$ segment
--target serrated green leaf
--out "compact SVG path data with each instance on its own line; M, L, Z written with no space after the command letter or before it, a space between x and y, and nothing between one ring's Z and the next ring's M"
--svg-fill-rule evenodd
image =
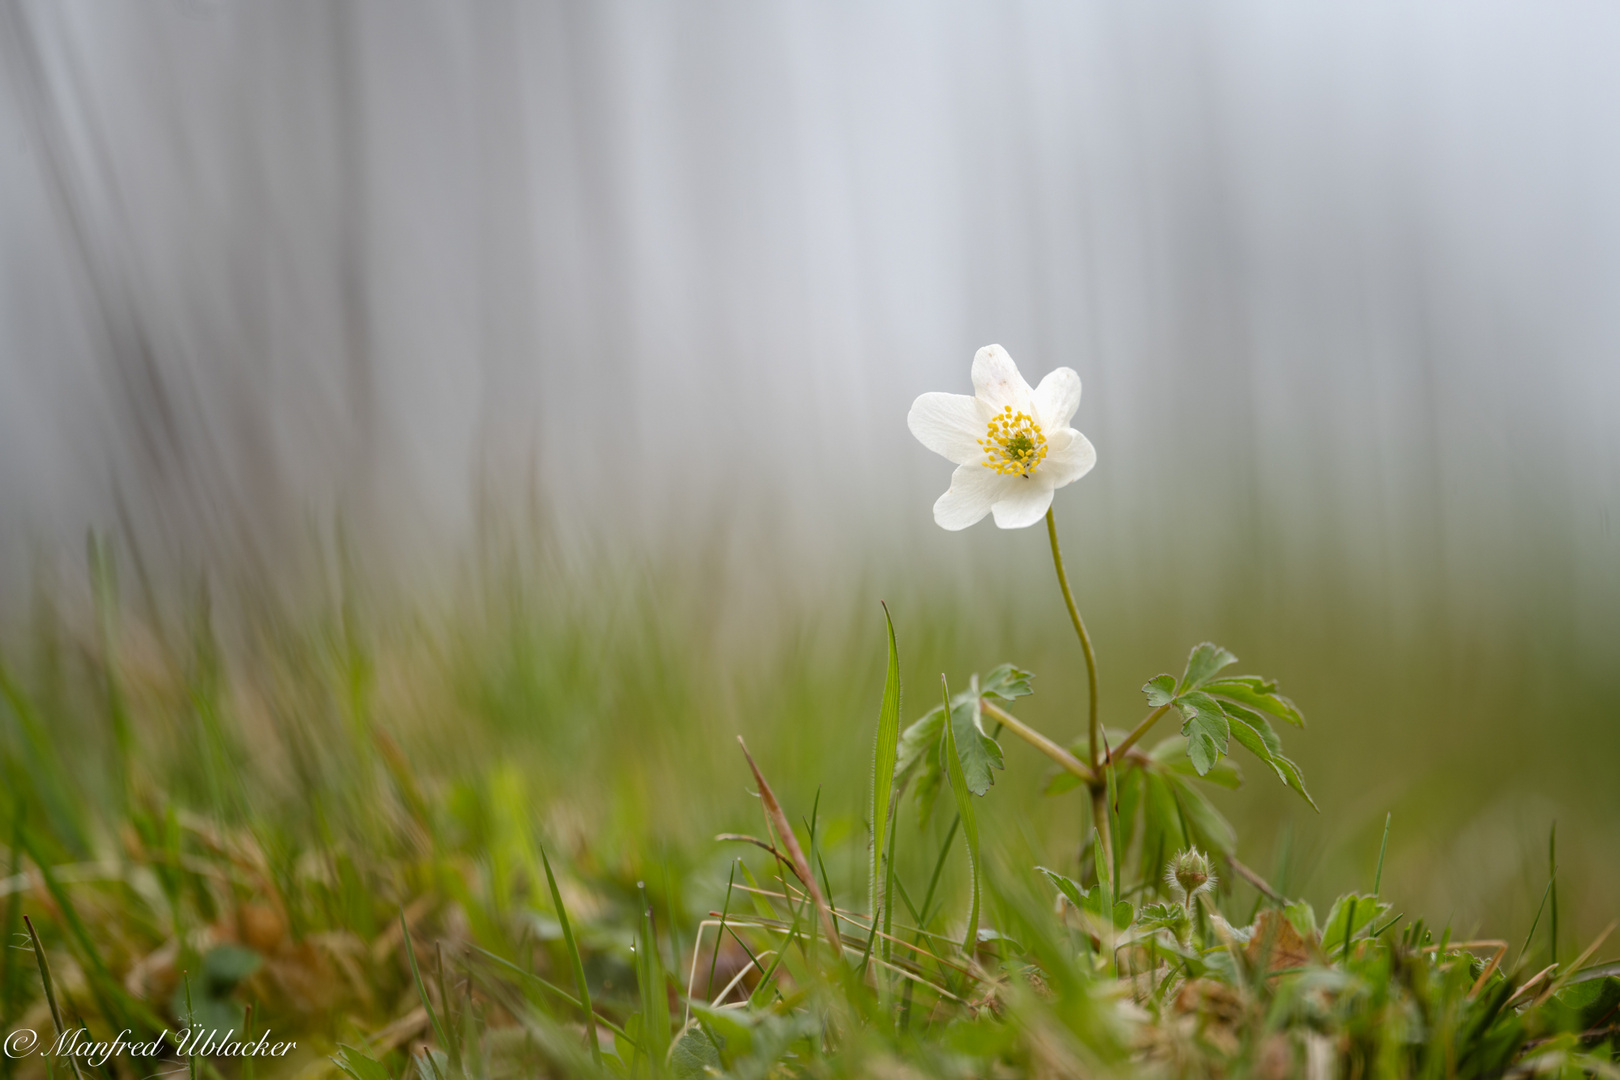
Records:
M981 798L994 783L992 769L1004 769L1004 760L999 744L983 732L981 725L979 696L975 694L969 700L954 704L951 713L954 738L968 790Z
M1047 877L1057 888L1062 896L1078 910L1091 917L1099 927L1110 921L1115 929L1122 931L1130 927L1134 921L1136 913L1131 904L1122 900L1109 903L1110 891L1107 883L1103 882L1090 890L1082 890L1077 883L1066 876L1044 867L1036 866L1037 870ZM1104 904L1108 904L1110 919L1104 920Z
M1158 903L1149 905L1144 905L1137 915L1138 926L1144 930L1169 929L1179 938L1190 924L1187 911L1181 904Z
M1036 870L1046 876L1066 899L1077 908L1082 908L1085 902L1086 892L1071 878L1042 866L1036 866Z
M1200 691L1191 691L1176 698L1175 703L1183 718L1182 733L1188 739L1187 752L1200 776L1207 774L1219 758L1226 753L1230 734L1230 725L1225 713L1215 699Z
M1170 703L1174 699L1177 686L1177 679L1171 674L1161 674L1150 680L1142 688L1150 707L1157 708Z
M1230 699L1270 714L1300 728L1305 727L1305 719L1296 705L1288 698L1277 693L1276 684L1258 676L1228 676L1209 682L1204 688L1207 692Z
M1219 705L1229 718L1250 729L1253 734L1249 741L1241 744L1268 762L1271 756L1281 751L1281 743L1275 731L1265 717L1254 711L1230 701L1220 701ZM1257 741L1261 749L1254 750L1250 743ZM1235 726L1233 732L1234 738L1239 737Z
M1301 771L1295 762L1281 754L1274 754L1273 763L1283 777L1284 782L1306 800L1313 810L1319 812L1319 809L1304 785Z
M1231 736L1262 761L1271 766L1280 780L1299 794L1316 810L1314 801L1304 787L1302 777L1297 766L1281 753L1281 743L1274 730L1263 715L1224 699L1219 704L1231 721Z
M885 605L884 612L887 630L887 669L874 750L870 809L872 837L869 882L869 910L875 919L879 911L882 894L884 843L886 839L890 805L898 762L899 718L901 688L896 641L892 620Z
M1237 658L1227 650L1210 642L1202 642L1191 650L1183 676L1176 690L1182 694L1202 686L1222 669L1236 662Z
M1008 663L997 666L985 675L980 685L980 694L984 696L992 696L1009 701L1032 694L1033 690L1030 684L1033 674Z

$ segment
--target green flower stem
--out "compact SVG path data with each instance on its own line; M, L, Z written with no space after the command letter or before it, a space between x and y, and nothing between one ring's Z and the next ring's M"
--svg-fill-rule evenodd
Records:
M1172 707L1168 703L1152 711L1136 728L1132 730L1118 746L1111 748L1108 760L1111 762L1117 758L1123 757L1128 750L1137 743L1158 720Z
M1103 841L1105 851L1111 853L1111 841L1108 828L1106 806L1106 788L1100 779L1100 751L1101 735L1099 718L1097 672L1095 656L1089 635L1078 610L1064 570L1053 510L1049 508L1045 515L1056 575L1071 619L1087 663L1089 698L1089 736L1088 743L1089 765L1094 777L1089 781L1094 823Z
M1030 727L989 700L981 698L981 707L986 713L1065 769L1089 784L1096 780L1096 774L1076 757L1044 735Z

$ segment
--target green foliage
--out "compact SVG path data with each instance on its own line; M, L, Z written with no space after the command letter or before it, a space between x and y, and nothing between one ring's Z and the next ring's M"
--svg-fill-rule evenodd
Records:
M329 1058L339 1071L352 1080L391 1080L391 1076L385 1065L379 1061L348 1045L340 1044L338 1053Z
M1125 901L1112 901L1110 890L1106 883L1100 883L1089 890L1083 889L1072 879L1044 867L1034 868L1045 875L1058 889L1061 895L1077 910L1089 917L1093 926L1112 925L1115 930L1122 931L1130 927L1137 916L1131 905Z
M1205 641L1194 647L1190 654L1182 677L1177 686L1177 696L1202 688L1218 671L1237 662L1236 656L1223 648Z
M967 790L982 798L994 783L994 770L1005 769L1003 752L998 742L984 731L980 703L986 696L1008 701L1033 693L1028 684L1034 676L1007 663L992 670L981 685L978 676L971 676L969 689L950 698L951 728ZM899 738L894 774L898 783L912 782L919 821L927 821L946 773L944 722L946 703L940 703L906 728Z
M952 707L949 741L953 743L963 774L967 790L976 796L983 797L994 783L993 770L1004 770L1004 761L1000 745L983 731L979 695L970 693L968 700Z
M1004 663L994 668L983 677L979 684L979 693L985 697L994 697L1008 702L1034 693L1030 684L1034 677L1032 673L1018 668L1010 663Z
M1255 675L1216 676L1238 660L1231 652L1206 641L1192 648L1181 679L1164 673L1148 681L1142 688L1151 709L1175 708L1181 716L1188 758L1199 776L1207 776L1225 756L1233 739L1272 769L1278 778L1316 809L1297 765L1282 753L1281 743L1263 712L1303 728L1304 717L1293 703L1276 692L1276 684Z
M690 1027L680 1037L672 1050L670 1058L670 1074L677 1080L696 1080L724 1075L720 1050L711 1036L701 1027Z
M1218 703L1208 695L1195 690L1181 694L1174 702L1183 717L1182 733L1187 739L1187 752L1199 775L1207 774L1214 765L1227 751L1230 728L1226 715Z
M761 756L802 834L841 933L842 957L827 949L800 870L754 815L725 822L745 841L717 852L621 750L614 797L587 802L588 785L542 773L552 754L597 783L609 770L581 764L577 728L612 720L615 747L630 739L667 753L700 730L689 716L667 717L689 686L715 691L657 648L598 664L566 634L497 661L507 636L457 662L486 666L456 707L505 710L497 739L480 719L444 738L441 715L416 733L390 725L423 693L359 628L336 623L319 634L342 647L262 675L281 694L255 737L275 749L280 790L243 773L251 759L219 755L184 722L202 694L232 744L248 745L229 713L226 670L187 673L171 717L137 678L123 678L132 753L126 806L76 797L75 744L22 680L4 675L0 760L7 782L4 922L21 937L0 964L4 1015L110 1033L130 1017L136 1033L197 1016L236 1027L251 1002L255 1028L298 1040L306 1056L297 1065L258 1061L258 1080L285 1080L321 1069L353 1079L505 1080L512 1076L749 1077L1124 1075L1445 1077L1612 1076L1620 970L1567 964L1527 988L1548 959L1543 925L1523 963L1395 919L1380 896L1351 893L1317 914L1304 899L1267 900L1234 869L1241 839L1219 809L1241 778L1234 743L1310 801L1272 725L1303 723L1297 708L1260 677L1230 675L1230 653L1200 645L1179 677L1159 676L1145 687L1150 709L1176 710L1187 735L1168 723L1104 769L1112 859L1095 833L1075 857L1072 827L1081 799L1053 811L1071 831L1030 855L1005 800L1040 781L983 730L997 708L1029 695L1029 672L1003 664L900 731L900 670L895 639L848 683L883 687L872 774L922 793L949 784L956 814L913 843L898 786L864 788L864 737L845 746L843 801L812 796L824 777L789 738ZM1207 850L1221 883L1188 905L1168 901L1162 874L1178 851ZM745 781L693 766L689 799ZM532 721L548 756L519 762L520 729ZM196 1076L247 1077L231 1062L194 1061ZM579 688L600 683L629 701L617 713ZM1373 891L1411 888L1399 858L1384 880ZM791 736L822 716L809 707L779 725ZM1564 959L1569 959L1570 888L1565 880ZM282 634L264 648L301 648L297 634ZM384 708L389 678L408 689Z

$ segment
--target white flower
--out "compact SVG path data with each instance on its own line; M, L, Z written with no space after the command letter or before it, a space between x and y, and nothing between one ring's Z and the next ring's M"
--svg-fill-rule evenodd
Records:
M1066 367L1053 370L1032 390L1002 346L992 344L977 351L972 366L973 396L935 392L919 395L908 414L908 427L923 445L957 464L949 490L934 503L936 523L947 530L966 529L991 512L1000 529L1023 528L1038 522L1049 509L1055 490L1084 476L1095 464L1095 449L1083 435L1068 425L1080 403L1081 383L1076 371Z

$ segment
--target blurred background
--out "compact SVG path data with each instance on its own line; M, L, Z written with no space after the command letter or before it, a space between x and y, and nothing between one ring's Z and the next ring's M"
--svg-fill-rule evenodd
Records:
M1251 767L1249 787L1223 798L1249 862L1315 899L1369 882L1386 811L1395 814L1385 888L1407 912L1491 934L1523 935L1543 893L1553 821L1571 940L1606 923L1620 887L1620 535L1620 125L1620 10L1594 4L426 3L2 0L0 21L0 602L7 655L39 688L109 661L163 685L178 626L212 611L238 680L229 711L270 801L293 784L273 764L261 618L365 625L378 702L411 750L453 772L484 751L510 756L577 828L696 832L752 813L730 735L744 729L794 799L827 798L857 824L881 683L881 596L895 612L912 718L938 683L1014 659L1038 673L1026 718L1063 740L1082 731L1084 681L1039 530L945 534L930 519L951 468L910 439L903 417L921 391L966 391L973 350L999 341L1032 379L1067 364L1086 386L1076 424L1098 447L1098 468L1056 501L1073 579L1099 647L1107 723L1126 728L1144 712L1139 686L1210 637L1283 684L1313 723L1285 736L1323 811L1316 816ZM1041 802L1042 759L1016 746L990 802L1003 827L1072 854L1081 797ZM116 553L122 645L86 632L88 532ZM52 722L95 745L96 723L63 706Z

